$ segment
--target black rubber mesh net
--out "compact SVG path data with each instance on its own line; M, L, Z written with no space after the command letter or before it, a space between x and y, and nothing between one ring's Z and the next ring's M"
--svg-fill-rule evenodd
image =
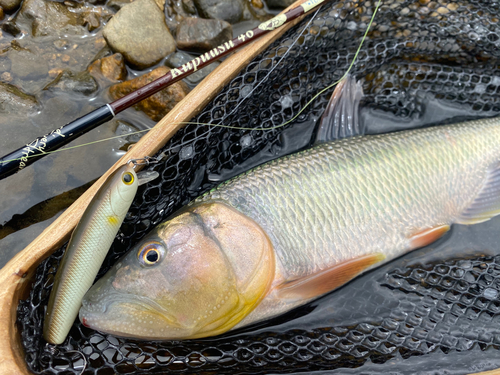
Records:
M365 366L369 363L383 363L395 357L409 358L437 352L442 353L498 349L500 336L486 333L484 314L493 319L499 318L500 258L479 257L466 267L458 260L439 265L388 272L379 281L380 288L399 292L398 302L408 298L408 304L398 305L393 314L377 322L379 308L369 304L357 307L374 317L371 322L361 321L342 326L333 325L303 329L273 330L273 324L289 321L314 309L313 303L265 324L256 331L249 330L212 339L184 341L147 342L117 338L87 329L76 321L65 343L56 347L45 342L42 337L43 317L53 278L64 248L40 264L29 298L19 304L18 319L28 366L35 373L78 373L90 374L183 372L188 373L285 373ZM113 263L154 227L179 208L221 182L255 165L308 146L315 123L323 112L333 89L329 89L308 105L314 95L340 78L350 65L375 8L375 1L331 2L303 20L256 58L193 120L249 128L240 130L209 126L187 125L164 146L162 163L149 167L160 172L160 178L140 189L98 276L102 276ZM351 72L362 82L365 94L362 106L390 114L397 124L385 127L367 125L367 133L383 132L413 126L425 117L426 106L437 99L471 116L482 116L500 113L500 7L498 1L408 1L384 0ZM468 324L459 334L433 334L435 326L463 319ZM466 335L476 325L485 332L484 337ZM277 127L298 114L297 118L285 126Z

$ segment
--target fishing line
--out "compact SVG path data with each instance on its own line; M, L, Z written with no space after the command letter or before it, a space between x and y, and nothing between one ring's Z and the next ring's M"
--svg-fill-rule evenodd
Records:
M358 47L351 63L346 71L339 80L324 88L314 95L296 115L282 124L266 128L258 128L238 127L220 124L185 121L175 123L178 125L187 125L210 126L235 130L256 131L268 131L277 129L285 126L295 120L307 109L309 105L321 95L338 84L340 82L348 75L355 63L365 40L370 30L378 10L380 8L382 0L378 0L375 9L365 32ZM67 147L52 151L45 152L46 154L50 154L73 149L94 144L137 134L149 131L151 129L147 129L129 133L123 135L115 136L74 146ZM281 62L283 58L287 54L298 39L297 38L279 62L271 70L261 82L265 80L276 66ZM242 101L246 100L254 91L258 87L257 85ZM318 12L319 8L304 29L307 28ZM175 147L180 147L192 141L190 141L183 144L176 145ZM6 160L5 162L20 160L21 158L17 159ZM27 158L38 156L36 155L29 155ZM228 115L229 117L237 107ZM166 152L173 148L163 151ZM303 30L299 37L302 36Z

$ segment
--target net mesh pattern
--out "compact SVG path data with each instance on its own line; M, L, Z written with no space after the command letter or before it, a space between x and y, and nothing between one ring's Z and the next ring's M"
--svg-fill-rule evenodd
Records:
M62 255L62 248L40 265L29 298L19 303L18 318L28 367L36 373L81 373L83 364L88 362L84 374L176 371L180 372L239 373L310 371L328 368L362 366L367 360L385 362L397 352L404 356L420 355L437 350L465 350L473 344L497 347L498 336L491 338L443 335L434 337L428 314L437 314L439 322L459 316L486 324L479 318L485 314L496 318L498 302L485 302L472 291L481 287L482 277L493 277L493 290L498 290L498 259L477 260L488 265L473 281L450 273L442 274L436 269L409 270L391 274L382 284L387 288L407 295L417 294L427 301L426 311L413 314L421 317L421 321L403 321L395 317L380 322L364 323L350 327L327 327L311 330L271 331L230 339L142 343L100 334L83 327L77 320L64 344L56 347L45 343L42 337L43 316L56 268ZM179 208L204 192L247 168L310 144L307 140L301 144L287 145L285 134L305 124L313 125L323 112L333 89L329 89L307 106L315 94L341 77L352 61L375 7L374 1L340 2L326 3L318 12L308 16L256 58L193 120L198 122L228 125L249 129L241 130L207 126L189 125L177 133L160 152L164 155L161 163L151 167L160 173L160 178L140 189L98 276L102 276L114 262L155 226ZM379 11L351 72L362 81L365 94L364 106L391 113L403 121L423 116L429 96L466 109L478 116L500 111L500 48L499 3L495 1L430 1L385 0ZM413 277L413 272L424 272L427 284ZM440 280L451 280L448 285L431 283L432 274ZM436 297L435 292L448 291L451 297ZM447 266L449 270L460 269L459 263ZM296 119L286 126L278 127L297 115ZM470 295L471 303L461 300ZM403 328L409 325L414 328L411 332ZM391 130L379 128L371 132Z

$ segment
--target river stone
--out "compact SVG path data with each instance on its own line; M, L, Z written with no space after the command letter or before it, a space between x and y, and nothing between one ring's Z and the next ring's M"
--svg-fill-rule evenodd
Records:
M67 7L62 3L53 1L35 0L25 0L20 11L20 17L31 23L32 36L37 36L56 35L60 33L64 33L76 35L86 34L86 30L78 13L69 11Z
M142 111L154 121L158 121L166 115L176 104L186 96L189 91L188 87L184 82L180 81L143 100L133 107L138 110ZM114 101L136 90L166 74L170 69L164 66L162 66L150 72L131 80L111 86L109 90L109 94Z
M21 0L0 0L0 5L2 9L8 12L11 12L15 10L20 6L21 2Z
M267 0L267 5L271 8L285 8L291 5L296 1L294 0Z
M165 17L162 11L159 9L154 0L135 0L135 1L122 7L103 29L103 34L110 47L116 52L121 53L130 64L140 69L144 69L157 63L163 58L175 50L175 42L169 31L165 22Z
M35 97L25 93L15 86L6 83L0 82L0 113L4 114L8 114L23 115L33 114L39 109L39 105Z
M226 21L230 23L235 23L241 20L244 10L243 2L240 0L194 0L195 4L202 16L206 18L221 19Z
M232 39L232 27L228 22L217 19L203 19L190 17L185 19L177 26L177 35L176 40L178 48L188 50L202 52L208 51Z
M127 76L127 72L123 56L118 53L99 59L95 61L89 66L88 71L95 77L103 76L105 78L110 81L114 81L115 82L124 80Z
M98 86L94 78L87 71L76 73L74 73L68 70L66 70L57 76L55 80L50 83L45 88L54 91L72 92L78 94L89 95L98 90Z

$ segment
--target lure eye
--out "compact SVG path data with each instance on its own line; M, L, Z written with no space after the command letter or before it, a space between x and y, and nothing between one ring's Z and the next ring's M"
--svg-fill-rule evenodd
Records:
M141 264L145 266L151 266L161 261L164 255L165 250L162 244L155 242L150 242L139 249L138 255L138 259Z
M132 173L128 172L127 172L122 175L122 179L123 183L127 185L131 185L134 181L134 177Z

